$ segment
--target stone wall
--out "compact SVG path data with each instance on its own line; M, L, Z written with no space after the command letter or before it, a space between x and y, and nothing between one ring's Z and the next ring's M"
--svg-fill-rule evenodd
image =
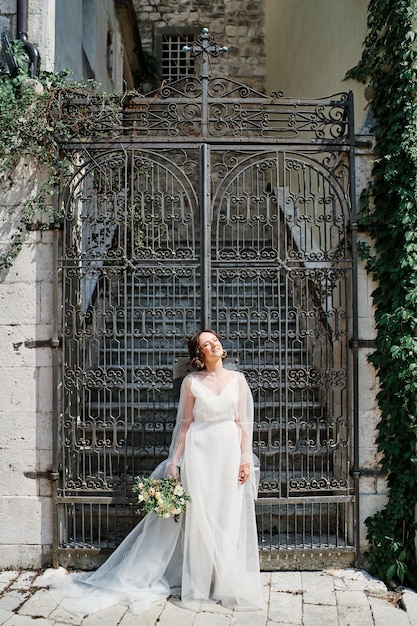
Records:
M376 337L376 332L372 294L376 286L368 274L362 261L358 259L358 335L361 345L358 354L359 386L358 392L359 414L358 456L357 465L362 471L359 481L359 515L360 547L362 555L366 552L369 546L366 537L365 519L384 507L387 502L388 488L385 475L381 474L378 462L379 458L375 441L377 434L377 425L380 419L380 412L377 404L378 382L374 366L368 362L368 356L373 351L372 344ZM360 208L360 194L367 185L370 178L374 160L373 152L374 142L374 136L365 128L356 136L357 142L355 164L357 207ZM366 240L367 244L371 245L371 240ZM362 233L359 239L364 240Z
M52 541L52 517L51 484L47 479L35 479L36 472L46 472L52 468L52 350L47 345L52 336L52 284L53 280L52 235L51 231L33 230L25 238L22 248L10 269L2 271L0 286L0 366L2 386L0 397L0 568L21 567L36 568L49 561ZM9 247L11 235L17 231L25 200L31 193L35 194L42 179L39 171L32 169L30 165L22 162L11 174L0 182L0 249Z
M204 27L208 28L210 33L221 46L227 46L229 52L214 59L214 75L225 76L249 86L264 93L266 67L264 5L265 0L134 0L144 50L153 54L155 53L155 35L160 28L180 29L186 28L199 34Z

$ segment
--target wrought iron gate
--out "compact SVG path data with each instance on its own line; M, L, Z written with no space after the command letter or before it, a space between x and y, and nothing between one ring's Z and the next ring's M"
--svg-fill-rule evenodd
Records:
M159 92L125 102L117 119L93 101L63 103L62 115L76 105L91 113L88 132L61 146L73 169L72 182L61 194L62 246L56 246L57 276L62 285L62 302L56 304L56 317L62 328L62 356L56 400L57 440L56 469L60 476L56 493L56 559L63 564L97 565L123 538L137 521L131 493L133 476L151 471L167 454L174 422L179 383L186 370L186 339L200 326L218 329L232 365L243 370L252 389L256 410L254 449L260 460L261 474L257 512L262 567L316 567L327 559L349 562L354 551L354 494L349 473L352 456L355 388L348 342L355 338L355 248L351 233L353 202L353 133L351 96L343 93L324 100L304 101L265 96L230 80L211 78L207 60L221 51L206 30L190 51L201 59L200 74L168 85ZM306 562L306 555L316 555L319 560Z

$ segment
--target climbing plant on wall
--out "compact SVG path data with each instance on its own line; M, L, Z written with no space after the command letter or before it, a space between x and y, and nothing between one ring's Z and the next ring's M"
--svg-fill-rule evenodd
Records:
M103 95L95 81L68 82L68 72L43 72L35 78L28 77L22 41L14 41L13 46L17 70L13 76L6 68L0 68L0 193L4 194L4 190L14 189L18 207L4 207L3 211L13 212L15 226L7 240L3 241L0 253L0 270L9 268L19 252L27 230L35 228L46 229L58 219L52 198L59 182L63 186L72 174L73 166L59 151L59 142L72 137L80 138L85 134L90 135L94 133L95 122L98 115L106 116L108 137L112 132L112 121L116 130L120 127L120 112L132 93ZM34 191L24 190L18 167L22 163L31 167ZM24 197L23 203L18 196L18 190ZM71 107L65 106L69 101L73 102Z
M378 427L377 444L382 457L381 465L388 478L389 498L385 508L366 519L371 570L385 580L416 582L415 514L417 501L417 0L370 0L368 7L368 33L364 43L362 59L347 75L368 84L375 121L375 147L372 179L362 198L363 202L360 218L360 228L367 232L373 240L373 247L361 246L368 270L378 284L373 294L376 311L377 336L376 349L370 357L378 376L380 389L377 398L381 417Z

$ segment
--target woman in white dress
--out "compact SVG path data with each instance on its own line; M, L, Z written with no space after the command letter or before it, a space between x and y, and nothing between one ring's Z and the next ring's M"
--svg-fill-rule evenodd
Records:
M109 558L96 572L66 576L52 588L68 599L62 604L71 611L85 615L119 602L129 604L135 614L148 609L156 600L178 594L187 608L198 610L210 603L220 602L225 607L245 611L263 608L254 502L258 487L257 472L252 451L253 413L252 396L243 374L223 367L224 351L218 336L213 330L198 331L188 342L190 360L196 371L186 376L182 384L176 424L168 457L153 473L153 477L168 476L180 479L191 499L179 524L172 519L161 519L151 512L138 524Z

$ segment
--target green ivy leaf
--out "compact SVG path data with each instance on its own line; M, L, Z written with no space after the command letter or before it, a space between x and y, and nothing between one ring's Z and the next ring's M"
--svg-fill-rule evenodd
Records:
M387 507L366 519L371 569L383 579L397 577L402 581L408 576L411 582L410 565L416 561L415 533L416 529L414 514L417 503L417 336L417 102L416 97L417 71L417 0L370 0L368 4L368 31L360 61L348 74L358 80L372 83L375 94L371 107L376 118L374 160L371 182L361 195L362 203L359 219L361 232L367 232L373 241L374 252L363 250L367 270L378 285L372 295L376 309L375 318L377 328L376 349L368 358L375 368L379 379L377 400L381 415L376 442L382 456L381 469L387 473L390 492Z

